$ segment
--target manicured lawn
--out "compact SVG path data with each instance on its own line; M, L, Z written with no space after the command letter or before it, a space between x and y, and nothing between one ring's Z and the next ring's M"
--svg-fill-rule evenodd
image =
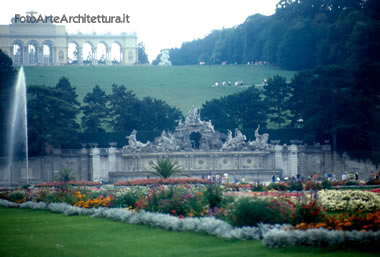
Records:
M162 256L166 257L173 256L195 256L199 257L212 256L231 256L235 257L252 256L268 256L273 257L282 256L376 256L375 254L352 251L329 251L325 249L301 248L293 248L272 249L265 247L261 241L248 241L226 240L207 235L188 232L170 232L146 226L132 225L103 219L84 216L67 217L61 214L57 214L46 211L38 211L26 209L11 209L0 207L0 256L4 257L17 256L36 256L41 257L46 256L50 257L65 256L88 256L92 257L101 256Z
M228 87L228 86L216 88L211 86L216 82L229 81L234 82L240 80L244 81L245 85L262 84L264 79L276 75L280 75L289 79L293 76L294 72L280 69L275 67L265 66L229 65L201 66L195 65L193 66L173 66L169 67L147 66L115 66L111 67L103 66L86 66L42 67L25 67L26 80L28 85L39 85L54 86L58 81L61 76L66 76L77 89L80 101L97 84L108 93L110 93L112 84L124 85L129 89L133 90L139 98L149 96L165 100L168 104L179 107L186 114L192 105L199 106L207 100L238 92L245 88Z

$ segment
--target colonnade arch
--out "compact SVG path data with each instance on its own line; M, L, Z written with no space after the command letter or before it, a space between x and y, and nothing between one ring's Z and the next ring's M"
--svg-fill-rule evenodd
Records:
M70 42L68 45L67 50L67 60L68 64L77 64L79 61L79 46L78 44L74 42Z
M38 56L40 51L40 47L38 41L34 40L30 40L27 44L27 48L28 64L33 65L39 64L38 63Z
M108 47L106 43L104 42L98 42L96 46L96 59L98 64L106 64L107 56L107 49Z
M134 49L129 49L128 54L125 53L126 49L123 44L117 41L107 41L109 42L101 41L76 41L72 40L68 45L68 51L67 55L69 64L100 64L104 64L108 65L115 64L136 64L137 51L136 49L136 54L132 54ZM125 59L125 55L127 57L129 52L129 58Z
M13 61L15 65L22 65L24 62L24 43L20 40L15 40L12 44L12 52L11 50L13 57Z
M54 64L55 60L54 59L54 43L50 40L46 40L42 42L42 55L43 61L41 62L45 65L50 65Z
M137 37L135 33L107 34L84 34L80 33L76 34L68 34L64 25L44 24L29 25L13 23L9 25L0 25L0 49L7 53L13 60L14 65L57 65L76 64L81 65L85 64L90 65L95 65L99 64L108 65L116 64L127 65L133 65L138 63L138 56Z
M113 64L117 64L122 63L122 54L121 50L122 48L120 43L118 42L113 42L111 46L111 54L110 58L111 58Z

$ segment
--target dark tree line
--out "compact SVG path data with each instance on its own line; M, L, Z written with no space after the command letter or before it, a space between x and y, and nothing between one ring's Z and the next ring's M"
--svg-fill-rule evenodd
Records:
M202 117L212 120L215 128L220 130L238 128L248 130L253 130L260 124L262 128L275 126L279 128L302 128L304 140L309 143L323 143L327 140L331 143L334 149L353 153L364 152L375 152L380 150L380 141L378 132L380 127L380 63L365 63L352 69L350 69L335 65L323 67L297 73L290 82L286 82L285 78L275 76L269 79L262 90L257 89L253 86L246 90L236 94L206 102L203 106Z
M286 69L299 70L314 68L320 65L352 65L358 62L367 61L379 61L379 53L378 49L380 40L380 23L379 19L380 7L378 0L282 0L278 3L276 13L270 16L265 16L258 14L248 17L244 23L233 28L213 31L205 38L183 43L182 47L170 49L170 59L173 65L181 65L198 64L202 62L209 64L219 64L223 62L244 64L248 62L265 61Z
M6 151L6 135L5 131L7 131L7 124L9 121L4 117L8 117L9 115L10 108L8 107L10 103L8 102L11 97L11 88L13 87L16 76L16 71L12 65L12 61L0 48L0 131L3 133L0 133L0 143L1 147L0 149L0 153Z
M148 97L146 97L141 100L137 98L133 91L129 90L123 85L112 84L112 93L108 95L97 85L84 97L82 106L77 99L76 90L65 77L62 77L55 87L32 85L28 86L28 107L29 141L31 152L35 154L40 154L45 152L46 145L59 146L65 146L78 144L78 139L79 133L101 134L107 132L114 132L127 133L134 129L140 130L159 131L166 129L172 129L183 116L179 109L170 106L164 101ZM81 114L81 127L78 122L78 114Z

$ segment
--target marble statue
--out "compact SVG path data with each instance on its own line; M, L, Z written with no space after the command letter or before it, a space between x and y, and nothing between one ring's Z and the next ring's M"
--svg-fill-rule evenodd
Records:
M228 134L227 139L223 145L221 149L222 151L229 150L243 150L244 146L246 145L245 140L246 142L246 137L237 127L235 130L235 137L232 137L232 131L230 130L228 130Z
M193 105L191 110L189 110L185 119L185 123L186 125L193 124L197 124L201 123L200 114L200 108L198 107L194 107L194 105Z
M128 138L128 145L123 147L123 149L132 150L141 150L141 149L146 147L149 146L150 142L149 141L146 143L145 144L137 140L136 137L137 131L135 130L133 130L130 135L131 136L126 136L127 140Z
M268 146L269 133L265 133L261 135L260 136L259 131L260 126L259 124L257 128L255 131L255 141L249 141L248 144L250 149L256 149L263 150L267 148Z
M233 132L229 129L227 135L215 130L211 120L207 121L202 121L200 115L200 108L193 106L187 113L184 123L181 119L179 122L173 133L163 130L160 136L155 138L154 142L150 143L151 142L144 143L137 141L136 136L137 131L133 129L131 135L127 136L129 145L123 147L125 152L162 152L185 151L192 151L196 150L209 151L237 151L260 150L265 150L268 146L269 135L267 134L260 135L259 132L260 125L255 131L255 141L251 141L247 142L246 136L237 128L235 129L233 137ZM199 139L199 149L194 149L194 146L191 141L190 138L193 133L198 133L201 135ZM223 143L222 139L226 141Z
M169 54L169 50L168 50L164 49L166 50L161 50L161 54L160 61L158 64L160 66L170 66L172 65L170 59L169 61L170 57Z
M179 145L177 143L175 138L173 134L164 130L161 134L157 141L158 143L156 147L158 150L165 151L174 151L179 149Z

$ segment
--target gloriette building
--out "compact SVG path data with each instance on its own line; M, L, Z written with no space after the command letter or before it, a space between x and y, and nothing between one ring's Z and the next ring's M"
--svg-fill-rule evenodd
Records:
M0 49L12 58L14 65L51 65L80 64L96 65L100 64L107 65L117 64L124 65L135 65L138 61L138 57L137 38L136 33L122 33L117 35L111 34L68 34L64 25L56 25L52 23L15 23L12 18L12 23L8 25L0 25ZM83 52L86 48L86 53Z

